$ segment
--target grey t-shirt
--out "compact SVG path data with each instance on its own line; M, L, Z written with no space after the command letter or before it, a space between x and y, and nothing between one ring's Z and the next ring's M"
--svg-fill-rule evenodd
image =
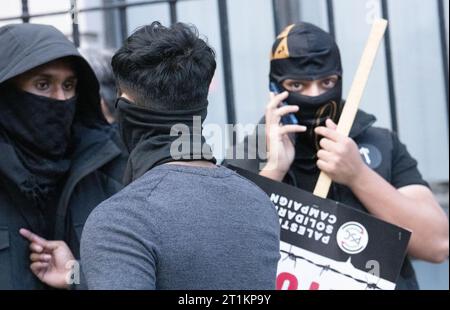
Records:
M89 289L212 289L255 290L275 289L276 272L279 255L279 239L280 227L276 211L266 194L255 185L225 167L205 168L166 164L156 167L115 195L98 206L89 217L83 231L81 245L81 263Z

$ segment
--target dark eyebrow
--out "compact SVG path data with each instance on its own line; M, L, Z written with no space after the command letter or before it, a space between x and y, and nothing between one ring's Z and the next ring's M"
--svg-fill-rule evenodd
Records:
M292 80L288 82L292 84L296 83L300 83L305 84L312 82L313 81L307 80Z
M34 77L36 79L42 78L46 78L48 79L52 78L52 76L48 74L39 74Z
M49 74L42 73L37 75L33 78L36 79L43 79L41 78L48 79L52 79L53 77L53 75ZM75 75L74 75L67 77L66 80L78 80L78 77Z

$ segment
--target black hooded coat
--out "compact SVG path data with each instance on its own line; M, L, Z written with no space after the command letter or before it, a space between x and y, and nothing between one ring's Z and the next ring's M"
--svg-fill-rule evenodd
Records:
M57 192L45 201L35 199L28 193L33 192L33 176L21 161L13 138L9 135L0 121L0 289L47 289L30 271L29 244L19 233L19 228L26 228L50 240L63 240L68 244L77 259L79 258L79 247L83 226L90 212L100 203L114 194L122 188L122 177L127 157L116 130L107 124L101 112L98 81L89 65L80 55L76 47L60 32L52 26L27 24L17 24L0 27L0 87L7 92L11 79L34 68L60 58L71 57L75 64L74 68L78 78L76 110L71 128L70 147L67 156L71 166L58 183ZM0 113L5 113L5 96L0 96Z

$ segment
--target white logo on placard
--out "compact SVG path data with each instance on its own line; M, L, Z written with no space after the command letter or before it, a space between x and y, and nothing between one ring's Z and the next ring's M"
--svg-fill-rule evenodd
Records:
M340 248L345 252L349 254L357 254L362 252L366 247L368 243L369 239L368 233L364 226L359 223L355 222L347 222L340 227L337 233L337 242Z

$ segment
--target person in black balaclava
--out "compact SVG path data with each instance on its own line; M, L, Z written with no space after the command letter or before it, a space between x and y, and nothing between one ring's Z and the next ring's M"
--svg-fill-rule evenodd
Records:
M66 283L65 275L72 270L65 265L58 265L46 259L47 255L64 253L69 258L78 260L80 236L86 219L95 206L122 188L121 180L126 161L126 152L122 151L117 133L107 124L100 110L99 85L92 70L73 44L59 31L52 26L32 24L16 24L0 27L0 249L0 289L42 289L50 287L67 288L71 283ZM59 277L57 271L62 271L63 275ZM32 250L31 262L29 246Z
M348 138L335 131L344 103L342 99L342 70L339 49L331 35L310 23L299 23L287 27L277 38L273 44L269 79L282 93L278 95L272 94L262 123L266 124L267 160L250 158L247 154L260 154L249 141L259 141L259 137L247 137L237 148L248 151L245 159L232 158L225 160L224 164L241 167L272 179L296 186L310 192L314 190L320 171L327 173L334 180L328 197L363 211L371 213L384 220L413 231L408 253L417 258L433 262L441 262L448 257L448 241L449 231L448 220L417 168L417 164L395 134L386 129L373 127L375 117L359 110ZM408 257L404 262L396 289L417 289L418 285L412 265ZM290 113L295 114L298 124L281 124L282 117ZM289 134L295 134L294 144L290 141ZM288 105L282 106L284 100Z
M311 170L315 169L316 152L320 149L319 142L320 137L314 132L315 127L324 126L327 119L331 119L337 124L342 108L342 69L339 49L332 37L312 24L302 24L289 26L277 39L273 46L273 53L270 72L270 81L276 84L280 90L289 91L289 96L285 101L290 105L300 107L296 115L300 125L306 126L307 131L297 134L296 153L296 164L304 169Z

